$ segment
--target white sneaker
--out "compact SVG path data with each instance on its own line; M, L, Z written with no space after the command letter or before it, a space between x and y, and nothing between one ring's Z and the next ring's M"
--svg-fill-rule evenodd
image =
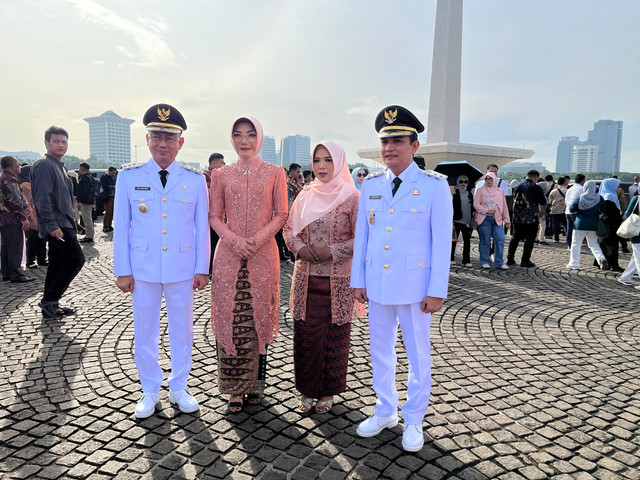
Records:
M633 285L632 282L628 281L625 281L621 279L618 279L617 281L622 284L627 286L631 286Z
M508 268L510 267L505 264L502 265L498 268L505 270L510 269Z
M414 452L420 451L423 447L424 443L424 438L423 434L422 425L418 424L409 424L404 427L402 442L402 446L405 451Z
M483 264L480 266L484 269L486 269L490 268L490 265L489 264Z
M149 417L155 412L155 408L157 404L159 399L159 393L143 392L141 399L137 403L135 409L135 417L140 419Z
M386 428L390 428L395 427L398 423L398 418L397 414L392 416L382 417L374 414L358 426L356 433L361 437L371 437L376 435Z
M464 267L471 267L474 266L470 263L466 263L465 262Z
M169 400L171 404L177 404L181 412L186 413L191 413L197 411L199 408L198 403L195 398L186 391L186 388L178 391L170 391L169 396Z

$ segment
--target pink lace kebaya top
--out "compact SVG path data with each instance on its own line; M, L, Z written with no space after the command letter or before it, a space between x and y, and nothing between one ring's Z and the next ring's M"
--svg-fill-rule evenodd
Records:
M290 296L290 307L294 321L305 320L309 275L330 276L331 300L331 318L333 324L343 324L365 315L364 305L356 301L353 295L353 289L349 286L353 251L353 244L360 192L356 190L349 198L328 214L306 226L299 234L294 237L292 227L292 215L283 228L283 234L288 247L297 257L297 253L303 246L329 246L332 256L330 263L312 264L300 258L296 259ZM325 235L323 239L318 236Z
M285 174L282 168L260 161L259 165L248 173L243 172L234 163L213 171L211 177L209 219L212 227L220 237L214 256L211 287L212 297L212 324L216 339L228 355L236 355L236 349L233 343L232 332L237 277L241 264L241 257L237 256L232 247L240 238L257 240L259 250L247 262L255 328L257 333L260 354L266 354L265 344L271 344L278 334L279 286L279 254L274 236L286 221L288 207Z

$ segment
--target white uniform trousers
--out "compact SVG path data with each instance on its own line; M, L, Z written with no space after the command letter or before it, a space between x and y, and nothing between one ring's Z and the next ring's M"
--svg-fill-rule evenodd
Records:
M375 414L384 417L397 414L398 394L395 383L396 365L397 356L395 351L398 324L400 324L404 344L409 362L409 373L406 403L401 407L402 414L405 424L422 424L428 406L431 389L431 357L430 330L431 314L422 313L420 303L401 305L383 305L369 300L370 350L373 374L373 387L377 397Z
M583 241L586 237L588 247L590 248L595 259L596 259L600 264L605 257L597 241L597 236L595 231L579 230L574 229L572 233L572 239L570 259L568 267L576 268L580 268L580 252Z
M163 381L163 372L158 362L159 350L159 331L161 303L164 292L167 313L171 362L171 373L168 379L169 386L172 392L187 388L187 382L192 363L191 355L193 340L193 280L165 284L142 281L134 278L134 292L132 296L134 323L134 358L141 382L143 392L157 393Z
M640 265L640 244L636 243L631 243L632 249L632 256L630 259L627 267L618 280L625 282L631 282L632 279L635 273L638 272L638 268Z

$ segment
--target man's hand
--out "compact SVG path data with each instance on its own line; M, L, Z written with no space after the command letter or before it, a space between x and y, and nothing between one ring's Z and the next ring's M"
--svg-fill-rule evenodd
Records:
M363 303L363 304L368 301L368 298L366 294L366 289L364 288L355 288L353 294L355 299L361 303Z
M204 289L207 285L209 280L208 275L204 274L197 274L194 276L193 283L193 290L200 290Z
M425 313L434 313L441 309L443 304L443 298L425 296L421 303L421 310Z
M64 234L60 228L58 228L50 233L51 236L58 239L62 238Z
M132 293L134 292L134 280L132 275L128 275L126 276L120 276L116 277L116 281L115 282L117 287L124 292L127 293L127 292Z
M22 229L25 230L25 231L30 229L30 222L28 220L24 220L20 223L22 223Z
M328 261L332 259L331 249L327 246L328 247L323 247L315 249L315 250L317 257L317 261L318 263Z
M318 261L318 257L315 251L315 250L308 246L304 246L298 250L297 254L301 259L311 263L315 263Z

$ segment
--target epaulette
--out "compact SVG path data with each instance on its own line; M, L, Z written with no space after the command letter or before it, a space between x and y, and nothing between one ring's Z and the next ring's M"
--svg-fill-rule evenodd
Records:
M144 165L144 163L130 163L128 164L123 164L121 168L123 170L128 170L136 168L138 168Z
M439 180L447 180L448 176L433 170L420 170L420 172L426 175L430 176Z
M190 171L197 174L203 174L203 172L201 170L194 167L188 166L189 165L180 164L180 166L186 170Z
M366 180L378 177L379 176L384 174L386 170L380 170L380 171L373 173L369 174L365 179Z

